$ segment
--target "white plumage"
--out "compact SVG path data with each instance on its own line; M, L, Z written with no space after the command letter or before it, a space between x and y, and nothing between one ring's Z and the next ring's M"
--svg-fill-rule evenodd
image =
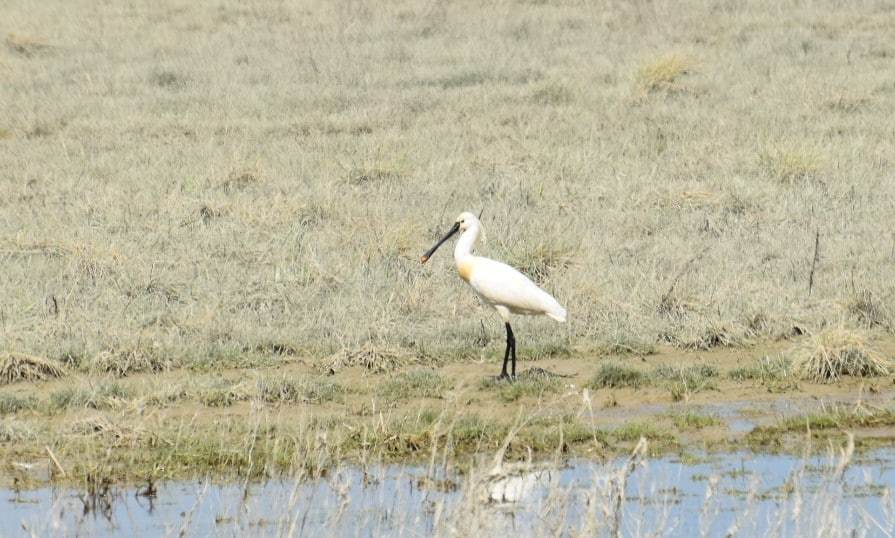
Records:
M509 314L532 315L545 315L559 322L565 322L568 314L555 298L540 288L522 273L506 264L488 258L472 255L472 249L481 231L481 224L478 218L470 212L460 214L448 234L420 258L424 264L438 247L458 231L463 231L454 249L454 260L460 277L470 285L486 304L491 305L501 316L507 328L507 345L501 377L508 377L506 369L508 358L512 355L513 377L515 377L515 339L509 321Z

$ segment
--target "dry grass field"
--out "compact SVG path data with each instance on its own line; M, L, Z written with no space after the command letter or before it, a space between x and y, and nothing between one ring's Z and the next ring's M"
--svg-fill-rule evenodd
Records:
M501 351L502 327L455 275L448 251L423 268L417 257L461 210L483 210L486 241L477 251L519 266L557 296L571 312L568 326L525 320L518 329L521 357L646 347L661 343L696 349L753 342L836 325L892 331L895 326L895 184L892 173L895 156L895 9L886 2L512 2L485 3L394 2L192 3L5 2L2 7L0 64L0 340L3 350L27 353L89 369L152 369L195 364L244 364L279 354L319 357L375 346L404 358L435 359L494 357Z
M509 458L557 452L603 458L629 450L645 437L654 451L785 445L780 438L804 430L842 441L841 429L872 428L856 445L895 438L891 397L895 315L895 5L881 1L565 1L49 2L0 0L0 434L1 474L32 480L15 462L46 462L56 478L151 480L213 471L259 476L302 468L313 474L350 456L364 461L457 456L506 449ZM503 327L457 276L447 248L423 267L418 258L463 210L482 211L485 238L476 251L519 267L568 307L568 324L528 318L516 324L521 372L536 366L571 378L534 374L514 384L490 382L503 349ZM723 418L685 406L748 399L759 408L754 430L732 436ZM760 402L810 397L849 398L849 405L787 418Z

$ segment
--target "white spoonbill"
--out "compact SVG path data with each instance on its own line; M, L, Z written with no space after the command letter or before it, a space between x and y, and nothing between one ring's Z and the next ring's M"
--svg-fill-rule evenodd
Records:
M421 257L421 262L425 263L441 245L457 232L463 231L454 249L454 260L460 277L469 284L485 303L495 308L505 323L506 331L506 348L502 371L499 377L503 379L516 376L516 351L515 338L509 320L509 314L534 315L545 315L559 322L566 321L566 310L549 294L541 289L522 273L503 263L483 257L473 255L472 250L481 230L481 223L475 215L469 212L463 212L457 218L449 232ZM507 365L512 356L512 374L508 376Z

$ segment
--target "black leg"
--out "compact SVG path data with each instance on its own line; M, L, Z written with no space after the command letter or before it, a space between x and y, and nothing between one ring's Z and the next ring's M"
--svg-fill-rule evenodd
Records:
M513 333L509 323L505 323L507 331L507 336L504 360L501 373L499 377L500 379L504 379L508 378L507 366L510 359L511 355L515 353L514 348L515 342ZM515 363L512 368L515 375Z
M516 375L516 344L514 335L511 327L508 321L506 324L508 344L512 359L512 379L515 379Z
M500 376L501 379L506 378L508 375L507 371L507 367L510 356L511 351L511 347L510 342L508 337L502 369Z

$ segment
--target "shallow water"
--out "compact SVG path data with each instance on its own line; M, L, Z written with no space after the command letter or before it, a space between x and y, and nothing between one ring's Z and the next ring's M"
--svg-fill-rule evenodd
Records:
M547 467L475 486L467 477L455 476L451 487L424 487L425 468L381 465L367 471L348 467L321 479L309 481L277 480L259 484L216 484L202 481L159 484L153 497L144 495L146 488L112 488L108 496L90 497L72 489L50 488L19 492L0 490L0 536L39 535L141 536L186 535L426 536L438 531L450 534L472 528L483 534L537 535L560 528L571 535L584 528L588 534L608 534L611 480L625 464L623 460L601 464L577 459L559 469ZM822 531L876 536L893 531L894 511L889 493L895 484L895 450L887 448L852 461L840 479L835 476L835 458L736 453L707 456L705 460L683 462L673 457L645 460L627 479L620 520L621 532L628 537L655 532L668 536L721 535L736 527L742 535L813 535Z

